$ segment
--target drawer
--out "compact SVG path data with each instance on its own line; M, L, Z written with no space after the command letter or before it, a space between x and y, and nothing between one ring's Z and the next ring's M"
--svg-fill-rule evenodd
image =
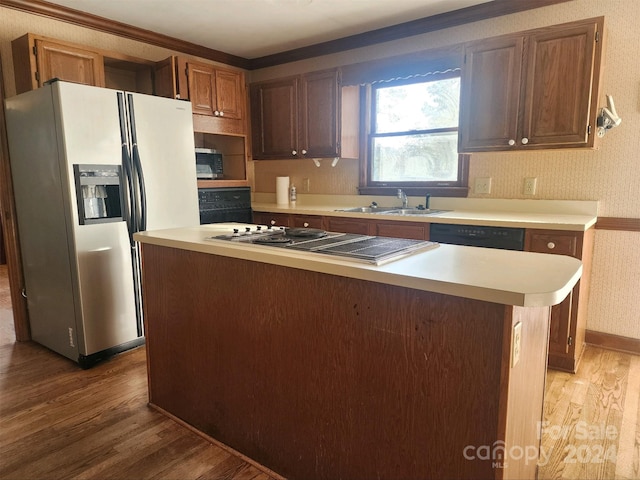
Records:
M291 222L290 215L286 214L277 213L259 212L253 212L253 219L254 223L264 225L281 226L292 227Z
M292 227L314 228L319 229L324 229L324 224L322 216L307 216L291 215Z
M346 218L332 217L327 217L327 229L332 232L350 233L368 235L369 233L369 222Z
M572 256L578 258L578 235L574 234L542 233L536 233L532 232L527 234L527 242L528 246L527 251L542 253L546 253Z
M417 224L402 222L385 223L377 222L375 225L375 235L389 237L413 239L424 240L428 238L429 224L425 223Z

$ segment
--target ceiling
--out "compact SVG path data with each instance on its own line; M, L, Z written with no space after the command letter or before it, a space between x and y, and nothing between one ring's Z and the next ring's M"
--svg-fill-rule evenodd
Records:
M47 0L52 3L95 15L247 59L254 59L366 32L489 2L491 0L178 0Z

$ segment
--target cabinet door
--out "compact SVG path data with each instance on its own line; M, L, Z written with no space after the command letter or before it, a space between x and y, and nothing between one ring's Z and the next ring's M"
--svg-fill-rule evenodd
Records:
M306 74L301 77L299 109L300 118L299 131L299 147L303 156L312 157L336 157L340 155L339 144L339 136L340 128L338 111L340 113L340 98L339 75L337 69Z
M459 149L461 152L510 149L516 144L517 132L522 58L524 39L520 35L475 42L465 47L465 60L461 91L461 99Z
M156 63L154 70L154 83L155 95L171 98L178 98L176 83L176 58L172 56L164 60Z
M43 40L35 40L37 57L38 86L42 86L45 82L54 78L89 85L104 87L104 70L103 57L97 53Z
M276 159L295 158L298 152L297 133L298 116L297 112L298 84L297 78L291 77L283 79L255 84L250 86L252 127L252 146L254 159Z
M556 146L585 146L589 140L588 129L590 122L590 101L592 93L597 24L590 24L562 30L554 29L549 32L533 35L528 38L526 76L522 137L527 139L526 145L535 146L551 145ZM592 125L592 138L595 134L595 125Z
M233 71L216 69L215 76L216 106L220 117L235 119L239 119L243 118L243 112L242 103L243 99L242 90L243 77L241 73Z
M377 222L374 223L374 235L381 236L399 238L424 240L428 238L429 224L425 223L417 223L401 222L396 222L385 223Z
M192 104L193 113L214 116L216 95L215 88L215 69L211 66L203 64L189 62L187 65L187 71L189 90L189 97Z
M551 353L566 354L569 352L570 348L571 325L572 313L573 291L561 303L552 307L551 312L549 343L549 350Z

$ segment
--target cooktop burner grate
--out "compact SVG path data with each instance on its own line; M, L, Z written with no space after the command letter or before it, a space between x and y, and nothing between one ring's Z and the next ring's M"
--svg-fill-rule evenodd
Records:
M320 238L300 236L288 236L285 230L256 232L239 236L237 230L234 235L224 235L208 238L212 240L223 240L258 244L273 247L332 255L344 258L376 264L380 264L385 261L397 258L418 250L423 250L437 246L438 244L430 241L371 236L356 234L329 232L322 232L326 235Z

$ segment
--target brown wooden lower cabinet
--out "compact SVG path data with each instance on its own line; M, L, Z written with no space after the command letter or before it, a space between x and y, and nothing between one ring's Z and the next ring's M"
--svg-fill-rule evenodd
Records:
M583 273L580 281L576 285L569 296L561 303L552 307L551 314L548 367L576 373L584 349L589 285L594 229L590 229L585 232L550 230L527 229L525 237L525 250L534 252L572 256L579 259L583 262Z
M552 368L576 373L584 347L586 323L594 229L592 228L585 232L535 229L526 229L525 244L525 251L573 256L583 261L583 272L582 277L569 296L561 303L552 307L551 312L548 365ZM322 228L329 231L392 237L429 240L429 222L420 222L396 221L327 216L321 217L316 215L313 226L309 221L309 216L293 214L273 214L261 212L254 212L255 223L267 224L291 226L304 226L305 221L315 228Z
M318 228L333 232L348 233L366 235L425 240L429 239L429 224L421 222L391 221L314 215L291 214L258 212L253 212L253 219L254 223L265 225Z
M546 370L549 307L516 307L280 266L142 243L144 303L150 404L291 480L456 478L454 479L535 479ZM511 354L514 326L520 322L522 330L519 362L512 364Z

